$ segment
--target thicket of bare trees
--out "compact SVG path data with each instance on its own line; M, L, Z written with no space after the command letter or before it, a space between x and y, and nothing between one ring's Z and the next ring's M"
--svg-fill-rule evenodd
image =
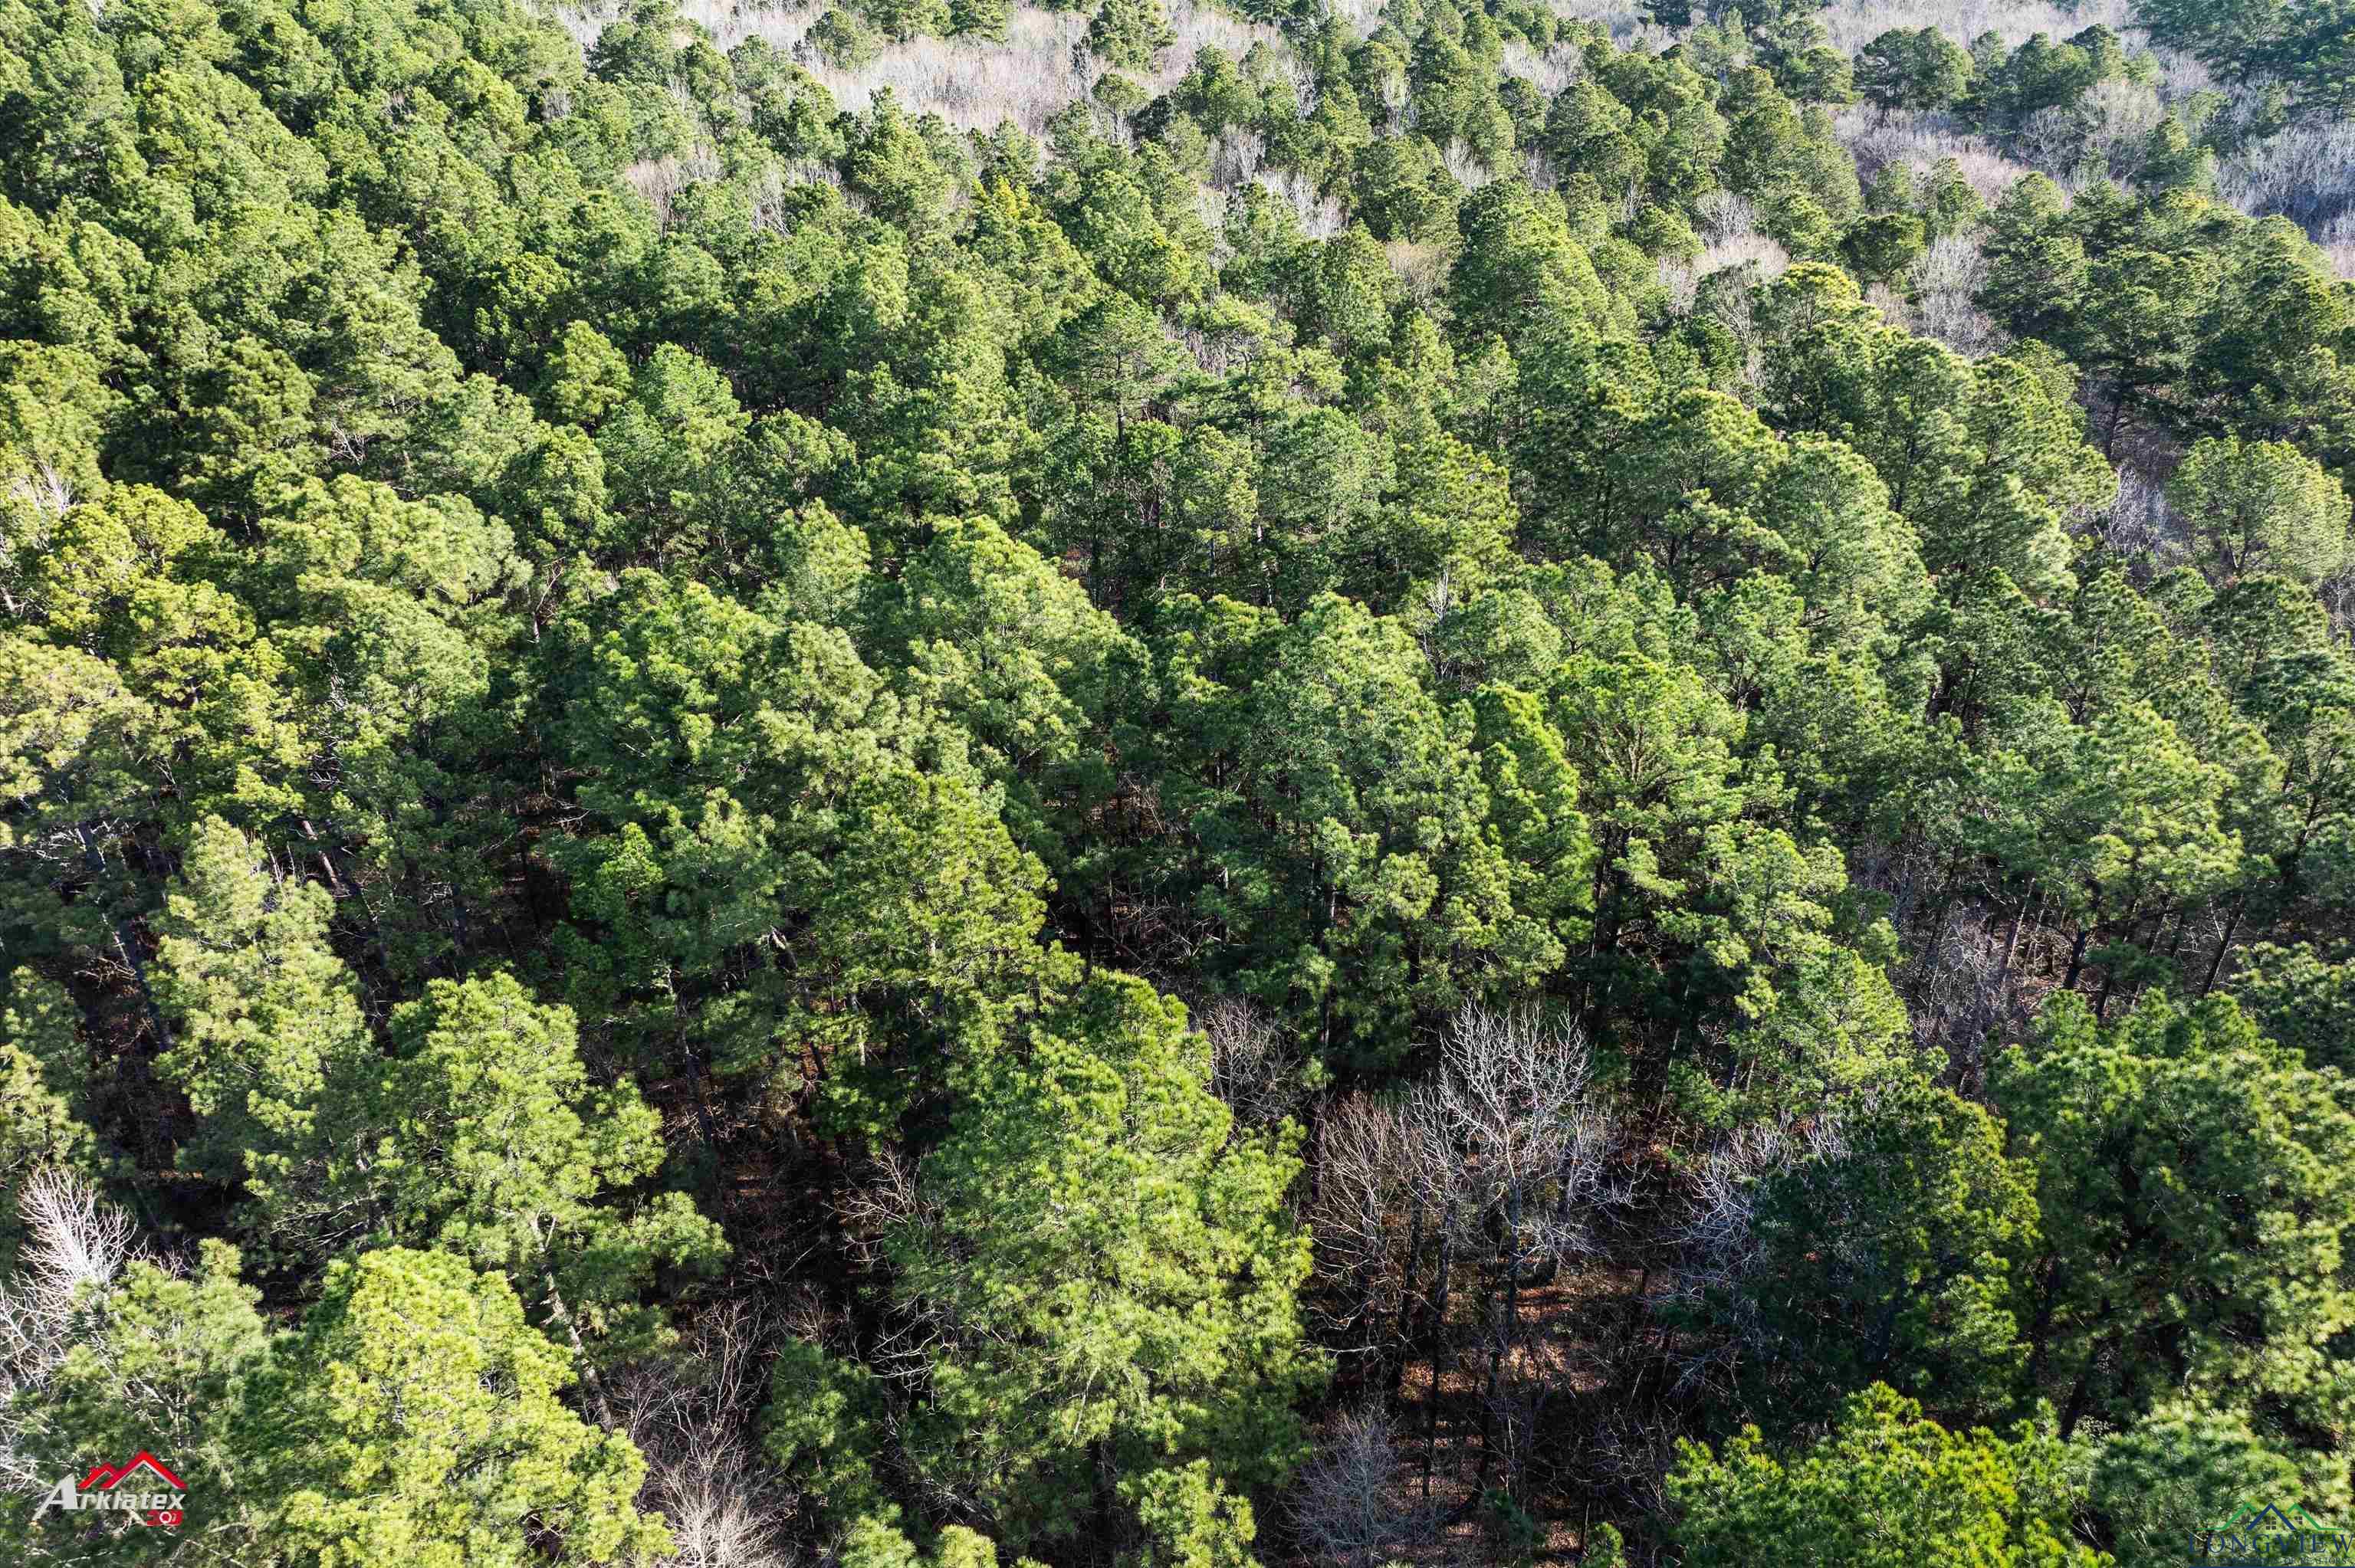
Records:
M1517 1496L1550 1403L1577 1383L1587 1352L1550 1293L1541 1314L1531 1304L1598 1253L1598 1231L1616 1221L1636 1198L1616 1123L1593 1082L1588 1053L1573 1030L1530 1009L1503 1012L1475 1006L1460 1010L1436 1044L1437 1071L1430 1080L1392 1097L1355 1095L1337 1100L1322 1118L1311 1221L1317 1239L1325 1333L1340 1350L1343 1380L1367 1401L1338 1429L1310 1485L1318 1537L1359 1539L1372 1525L1343 1527L1337 1496L1367 1494L1377 1458L1402 1454L1416 1510L1363 1515L1430 1524L1434 1494L1459 1516L1488 1491ZM1442 1473L1440 1420L1451 1405L1461 1422ZM1412 1371L1419 1421L1396 1429Z

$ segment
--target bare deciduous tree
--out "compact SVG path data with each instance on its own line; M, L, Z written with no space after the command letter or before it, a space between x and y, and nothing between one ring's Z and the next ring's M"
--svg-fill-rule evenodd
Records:
M1624 1521L1629 1513L1657 1520L1669 1509L1664 1480L1675 1459L1677 1440L1684 1434L1675 1414L1656 1402L1618 1402L1604 1407L1569 1457L1572 1474L1580 1486L1610 1503Z
M1406 1303L1421 1260L1423 1192L1416 1145L1398 1107L1360 1096L1339 1101L1325 1115L1321 1180L1309 1214L1320 1268L1334 1288L1325 1298L1324 1339L1348 1355L1380 1356L1405 1335Z
M1520 1298L1524 1285L1549 1283L1563 1260L1590 1250L1594 1211L1631 1195L1610 1182L1611 1120L1590 1094L1588 1053L1574 1030L1529 1009L1501 1012L1476 1006L1459 1012L1443 1040L1441 1071L1412 1097L1408 1117L1421 1145L1421 1160L1439 1192L1449 1240L1487 1246L1488 1315L1481 1478L1484 1483L1496 1450L1499 1413L1523 1404L1504 1399L1501 1384L1507 1361L1521 1336Z
M45 1487L51 1478L27 1451L22 1396L36 1395L46 1387L83 1330L101 1297L138 1253L132 1219L101 1198L93 1184L77 1173L52 1167L37 1171L27 1179L16 1201L27 1230L16 1276L0 1286L0 1483Z
M1377 1400L1339 1416L1315 1457L1298 1472L1294 1493L1294 1517L1303 1552L1318 1560L1342 1564L1344 1568L1371 1568L1390 1552L1427 1541L1439 1523L1440 1510L1412 1501L1399 1487L1400 1457L1390 1415Z
M761 1463L746 1435L766 1394L769 1351L785 1325L776 1317L739 1299L707 1313L697 1324L690 1357L658 1359L637 1364L613 1381L614 1403L622 1428L646 1458L647 1469L641 1502L665 1515L681 1568L783 1568L794 1560L773 1500L790 1490Z
M1299 1110L1308 1092L1303 1075L1304 1059L1296 1043L1247 1001L1232 997L1213 998L1201 1011L1201 1025L1211 1047L1212 1088L1243 1125L1255 1128L1271 1126Z

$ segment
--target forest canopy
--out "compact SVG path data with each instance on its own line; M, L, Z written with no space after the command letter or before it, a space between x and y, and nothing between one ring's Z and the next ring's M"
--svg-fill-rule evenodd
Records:
M512 0L0 0L0 1557L30 1564L1045 1568L1956 1563L2155 1568L2254 1507L2355 1525L2355 19L2341 0L2135 0L2070 16L2023 1L1975 37L1900 7L1330 0L844 0L794 8ZM99 1507L136 1456L174 1482L153 1509Z

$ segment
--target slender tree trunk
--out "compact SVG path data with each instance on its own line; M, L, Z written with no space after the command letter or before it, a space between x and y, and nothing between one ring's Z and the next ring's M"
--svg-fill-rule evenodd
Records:
M1641 1319L1643 1305L1648 1287L1650 1265L1646 1263L1640 1272L1637 1285L1629 1301L1620 1348L1622 1354L1632 1341Z
M2200 991L2202 997L2206 996L2214 985L2232 946L2246 903L2247 895L2244 889L2236 898L2228 916L2227 924L2203 980Z
M1419 1192L1412 1201L1408 1247L1398 1305L1389 1352L1390 1365L1387 1379L1387 1401L1393 1410L1399 1405L1407 1361L1410 1331L1410 1308L1423 1244L1424 1200Z
M1948 928L1955 899L1953 893L1953 879L1951 872L1942 882L1938 895L1937 911L1934 920L1932 935L1918 963L1918 972L1926 975L1933 972Z
M2061 1414L2057 1436L2063 1444L2069 1442L2084 1414L2092 1393L2094 1380L2104 1351L2115 1342L2114 1336L2090 1348Z
M1430 1384L1426 1399L1425 1449L1422 1479L1422 1501L1429 1501L1435 1455L1435 1437L1441 1391L1441 1353L1444 1342L1455 1232L1455 1202L1452 1197L1443 1215L1433 1293L1424 1328L1426 1355L1431 1369Z
M2083 966L2083 957L2092 930L2090 927L2081 926L2073 942L2070 959L2062 990L2074 991Z
M1449 1306L1451 1266L1455 1237L1456 1202L1451 1199L1443 1215L1433 1293L1428 1304L1429 1308L1424 1326L1425 1340L1433 1347L1430 1352L1435 1360L1437 1337L1443 1333Z
M1507 1276L1503 1312L1492 1339L1483 1409L1481 1454L1476 1481L1476 1490L1484 1489L1493 1457L1497 1407L1501 1385L1501 1363L1518 1333L1518 1301L1520 1262L1519 1232L1522 1194L1518 1181L1508 1189L1506 1234L1502 1259Z
M1323 1147L1325 1128L1324 1096L1321 1092L1311 1098L1308 1109L1308 1124L1304 1152L1309 1183L1310 1204L1312 1209L1322 1198ZM1329 1017L1329 994L1327 1006Z
M699 1129L707 1153L717 1148L716 1129L709 1102L708 1071L699 1053L688 1038L690 1021L674 983L668 987L680 1029L679 1047L689 1071Z
M155 1000L143 958L125 921L109 908L107 918L120 957L133 975L145 1012L165 1050L170 1050L176 1042ZM101 883L106 870L102 853L98 848L86 823L77 823L74 831L82 852L85 867L96 884ZM102 899L103 890L93 888Z
M306 842L314 846L320 864L331 892L339 900L348 895L347 892L326 846L321 844L312 822L306 818L297 819L297 824Z
M2031 902L2036 899L2035 885L2031 883L2014 916L2003 957L1996 980L1994 996L1990 998L1991 1001L2000 995L2009 980L2015 959L2023 925L2029 914Z
M2115 390L2114 406L2105 434L2103 454L2106 460L2114 457L2115 446L2127 407L2127 387L2121 382Z
M2052 1319L2054 1316L2063 1272L2060 1260L2056 1257L2048 1260L2039 1282L2039 1302L2030 1331L2029 1387L2032 1391L2040 1385L2047 1358Z
M1567 1225L1573 1198L1572 1174L1578 1153L1575 1142L1566 1150L1557 1170L1557 1179L1559 1191L1552 1216L1558 1227Z
M551 1267L543 1262L543 1277L547 1285L546 1301L552 1319L564 1330L579 1369L592 1413L601 1426L612 1431L617 1425L599 1371L587 1351L575 1319L562 1298Z
M332 863L338 853L342 855L342 882L351 889L351 895L358 903L367 919L371 944L380 969L389 984L395 979L380 917L376 914L364 885L353 863L348 848L341 847L341 836L335 822L329 821L327 825L330 833L337 836L323 842L323 858ZM307 834L311 825L306 821L303 824Z
M1116 1540L1116 1494L1108 1442L1100 1438L1090 1446L1094 1479L1095 1527L1099 1546L1108 1551Z
M2105 1022L2106 1009L2114 993L2116 977L2115 965L2105 965L2103 981L2096 999L2095 1014L2097 1022ZM2139 911L2129 913L2122 939L2129 946L2135 945L2135 933L2139 922Z

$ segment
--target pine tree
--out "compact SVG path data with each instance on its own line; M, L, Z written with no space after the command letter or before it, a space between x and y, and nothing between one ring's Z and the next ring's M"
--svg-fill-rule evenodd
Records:
M175 1044L158 1059L158 1071L182 1089L200 1121L183 1155L195 1169L223 1182L250 1180L264 1192L315 1148L317 1107L329 1085L363 1071L373 1052L354 978L326 940L334 899L325 889L304 881L277 878L257 845L229 823L213 817L197 825L158 923L156 996L175 1028Z

